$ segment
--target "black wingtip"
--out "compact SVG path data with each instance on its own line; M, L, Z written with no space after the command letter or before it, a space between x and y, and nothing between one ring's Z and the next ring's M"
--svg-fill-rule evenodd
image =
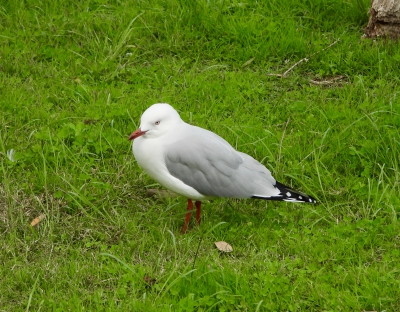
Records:
M272 200L281 201L292 202L309 203L316 204L318 203L313 197L299 191L293 190L293 189L289 187L284 185L277 181L275 185L274 185L280 192L281 193L275 196L266 197L258 196L252 196L252 198L262 199L267 200Z

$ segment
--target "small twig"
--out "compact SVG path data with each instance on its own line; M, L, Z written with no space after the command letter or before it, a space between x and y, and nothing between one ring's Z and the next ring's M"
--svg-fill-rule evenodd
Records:
M282 77L286 77L286 76L291 70L304 61L307 62L308 62L309 58L305 58L301 59L301 60L297 62L286 71L283 73Z
M328 49L334 45L338 42L339 42L340 39L338 38L337 40L329 45L323 49L317 52L316 52L309 57L311 57L324 51Z
M285 124L285 127L282 134L280 141L278 156L278 160L277 162L280 167L281 156L282 152L282 145L285 135L286 130L289 122L290 122L290 116Z
M337 40L329 45L323 49L319 51L315 52L309 56L300 60L297 62L282 74L267 74L270 76L276 76L282 78L286 77L288 73L294 69L294 68L300 64L305 61L306 62L312 57L328 49L337 43L340 39L337 39Z
M309 81L313 84L318 85L330 85L336 83L337 80L340 80L344 78L344 76L337 76L339 77L335 77L330 80L319 81L310 79Z
M333 81L318 81L310 79L309 81L313 84L318 85L328 85L334 83Z
M195 267L196 259L197 259L200 246L203 239L203 235L202 234L199 240L199 243L196 251L193 263L192 269L193 271Z

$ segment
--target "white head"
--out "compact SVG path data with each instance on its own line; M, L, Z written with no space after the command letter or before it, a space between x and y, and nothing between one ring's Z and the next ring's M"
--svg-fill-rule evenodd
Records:
M166 103L159 103L151 106L143 113L141 117L141 121L139 129L132 133L128 140L133 140L141 136L145 135L146 138L163 136L161 135L165 134L170 129L182 122L183 122L178 113L172 106Z

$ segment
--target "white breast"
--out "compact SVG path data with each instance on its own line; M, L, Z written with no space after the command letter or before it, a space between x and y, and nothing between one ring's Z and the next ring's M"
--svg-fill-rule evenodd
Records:
M194 188L187 185L180 180L171 175L165 165L164 155L161 144L157 144L157 139L147 139L142 136L135 139L132 148L135 159L141 168L151 177L166 188L188 198L198 200L203 200L209 198L197 192Z

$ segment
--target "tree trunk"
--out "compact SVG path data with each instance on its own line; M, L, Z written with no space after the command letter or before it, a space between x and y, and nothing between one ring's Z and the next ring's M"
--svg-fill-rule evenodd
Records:
M400 38L400 0L372 0L371 7L369 11L370 17L368 25L365 30L365 36L371 38L375 37L396 38Z

